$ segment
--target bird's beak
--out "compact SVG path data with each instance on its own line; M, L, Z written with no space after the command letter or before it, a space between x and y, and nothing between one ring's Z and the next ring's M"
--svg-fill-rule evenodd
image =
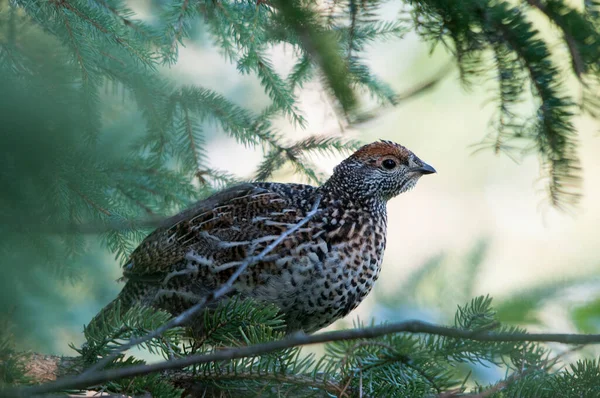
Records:
M420 173L423 175L427 174L431 174L436 173L436 170L431 166L426 163L423 162L423 165L419 167L412 168L411 171Z

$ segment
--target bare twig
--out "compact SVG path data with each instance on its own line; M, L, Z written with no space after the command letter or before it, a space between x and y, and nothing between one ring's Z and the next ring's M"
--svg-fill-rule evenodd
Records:
M398 102L407 100L412 99L432 89L437 85L445 78L454 70L452 62L448 62L436 73L430 78L424 82L398 95L396 99Z
M394 106L397 106L400 102L413 99L421 95L434 88L453 71L453 64L449 62L430 78L424 82L415 86L396 96ZM380 106L373 109L362 112L354 116L350 122L351 125L356 126L374 119L384 114L386 110L394 109L393 107L385 106Z
M110 355L107 356L88 369L78 377L84 379L88 376L93 376L93 373L101 369L117 357L121 353L133 347L159 336L166 331L175 327L186 324L191 318L202 310L206 305L219 299L231 291L235 282L244 271L250 266L260 261L287 238L298 230L317 214L321 198L319 195L315 200L312 208L302 220L282 233L279 237L266 247L257 255L247 257L237 270L224 284L190 308L155 330L141 337L131 339L128 343L122 345Z
M112 380L149 374L169 370L180 369L199 364L259 356L273 352L299 346L319 344L335 341L343 341L373 338L395 333L406 333L425 334L487 342L552 342L581 345L592 344L600 344L600 334L563 334L541 333L537 334L519 333L503 333L461 329L433 324L416 320L412 320L404 322L382 325L359 329L353 329L327 332L313 335L309 335L299 332L280 340L252 345L221 350L208 354L199 354L164 362L105 370L83 375L68 377L49 383L37 386L5 390L0 392L0 397L28 396L72 389L83 388Z

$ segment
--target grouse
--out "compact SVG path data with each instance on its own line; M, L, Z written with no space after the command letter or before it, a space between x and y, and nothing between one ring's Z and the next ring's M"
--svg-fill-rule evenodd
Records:
M177 315L209 295L229 278L248 256L255 256L289 229L304 219L318 201L317 212L306 224L290 235L259 261L246 269L235 282L231 294L277 305L283 315L289 332L301 330L307 333L313 332L348 314L367 296L379 275L386 244L386 201L414 187L421 175L435 173L435 169L421 160L404 146L388 141L378 141L362 147L334 168L333 175L321 186L264 182L246 183L231 187L201 201L172 218L148 236L133 252L124 267L123 278L127 283L111 306L120 301L122 311L136 304L156 307Z

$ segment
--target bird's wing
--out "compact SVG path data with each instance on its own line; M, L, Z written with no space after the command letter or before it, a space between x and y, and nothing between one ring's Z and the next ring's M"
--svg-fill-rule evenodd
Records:
M252 239L282 231L281 226L295 222L302 214L296 214L296 210L286 209L289 201L276 192L249 183L231 187L197 203L189 209L170 218L163 225L148 236L132 253L129 260L124 266L124 274L126 278L142 279L153 275L171 271L171 267L185 259L190 250L221 263L229 261L246 254L241 245L234 245L230 243ZM221 245L214 245L217 240ZM229 241L229 246L222 244ZM228 249L220 249L224 246Z

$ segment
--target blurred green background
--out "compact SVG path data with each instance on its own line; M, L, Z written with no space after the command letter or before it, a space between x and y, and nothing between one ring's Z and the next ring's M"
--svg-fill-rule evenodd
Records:
M556 211L547 202L536 156L496 155L490 150L475 151L488 132L496 107L492 102L495 86L493 81L466 89L460 84L449 54L441 48L432 50L410 32L404 39L375 44L365 58L376 73L402 94L449 69L439 84L417 96L401 101L397 107L381 109L370 121L349 126L339 120L319 81L311 81L298 93L301 109L309 124L303 131L282 118L275 124L291 141L314 134L339 135L367 142L385 138L403 144L437 169L437 174L421 180L416 189L391 201L388 206L388 244L382 273L373 293L352 314L328 328L333 329L350 326L357 317L363 320L393 321L411 318L447 323L458 305L481 293L493 296L501 320L527 325L530 331L543 330L558 332L597 332L600 326L599 261L600 186L597 175L600 171L600 140L597 123L586 117L576 118L584 180L581 203L571 215ZM78 270L67 280L42 273L36 278L36 256L17 256L4 262L28 276L29 285L2 283L2 294L27 297L16 307L4 309L13 320L19 348L50 353L73 355L68 343L83 344L82 328L102 307L116 297L122 285L114 281L121 275L120 262L102 248L98 237L90 234L76 244L86 248L86 255L77 257L68 267ZM242 75L213 47L200 22L194 29L194 40L186 40L177 64L162 72L182 84L196 84L216 90L239 105L256 111L270 104L255 75ZM213 124L204 129L208 165L247 180L261 160L261 153L236 143ZM119 92L106 83L104 95L110 105L103 116L104 126L103 152L116 157L127 156L126 143L133 138L118 135L126 125L133 137L142 120L139 114L125 110ZM283 46L272 49L271 55L277 70L284 72L293 66L291 52ZM131 3L138 16L152 20L155 4L139 0ZM320 171L329 174L343 156L313 158ZM273 179L281 182L304 181L287 168L277 173ZM47 154L34 155L33 169L48 168ZM66 122L65 134L78 133L76 116ZM365 108L376 106L366 96L360 100ZM399 10L391 5L384 12L395 13ZM558 36L549 26L545 34ZM4 95L5 102L15 99ZM39 150L47 144L38 142Z

